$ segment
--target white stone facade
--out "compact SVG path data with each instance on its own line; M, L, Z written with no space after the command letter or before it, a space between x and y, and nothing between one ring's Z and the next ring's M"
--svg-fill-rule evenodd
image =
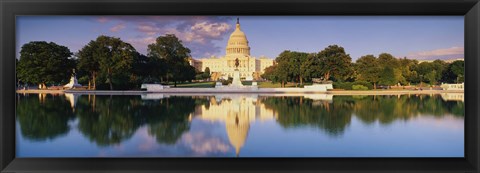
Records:
M227 79L233 77L235 69L237 69L235 66L235 60L238 59L239 61L238 71L240 72L240 78L243 80L248 79L246 80L258 79L260 75L264 73L265 68L269 67L274 65L274 60L266 57L257 58L250 56L250 49L247 38L244 32L241 31L239 23L237 19L236 30L231 34L226 47L226 55L223 57L214 57L198 59L190 59L190 65L194 66L198 71L204 71L208 67L211 73L220 73L222 79Z

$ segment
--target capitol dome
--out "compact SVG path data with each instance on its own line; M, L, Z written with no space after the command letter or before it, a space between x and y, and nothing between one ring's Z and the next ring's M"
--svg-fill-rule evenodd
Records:
M247 38L244 32L242 30L241 32L239 20L237 17L236 30L231 34L226 47L226 54L229 55L239 54L242 55L250 56L250 47L249 47Z

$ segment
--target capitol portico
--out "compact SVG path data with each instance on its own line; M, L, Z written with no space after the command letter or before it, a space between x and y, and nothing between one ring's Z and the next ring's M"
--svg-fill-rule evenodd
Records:
M241 79L248 80L259 79L261 74L263 74L265 69L270 66L274 65L274 60L269 58L263 57L257 58L250 56L250 46L245 33L241 31L239 19L237 18L236 28L231 34L226 47L226 55L223 57L214 57L199 59L190 59L190 65L194 66L198 71L204 71L208 67L212 75L212 79L216 80L219 78L228 79L229 77L233 77L234 70L236 69L235 65L235 61L238 57L239 62L238 71L239 69Z

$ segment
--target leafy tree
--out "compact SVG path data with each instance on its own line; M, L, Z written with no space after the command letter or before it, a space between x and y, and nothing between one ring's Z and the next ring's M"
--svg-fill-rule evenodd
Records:
M208 79L212 76L210 76L210 71L209 67L206 67L204 71L205 72L201 72L195 69L196 73L196 76L195 77L197 80Z
M300 70L301 70L303 75L307 80L311 80L313 78L318 78L323 76L322 65L321 59L317 55L316 53L311 53L313 54L309 54L306 59L301 65Z
M208 67L206 67L203 74L203 79L209 79L210 77L210 68Z
M459 61L455 61L447 65L447 66L444 71L443 71L441 80L442 82L451 83L459 83L464 82L464 61L457 60Z
M416 69L420 78L420 82L422 82L429 83L433 85L434 84L440 79L438 73L440 73L442 72L438 70L440 69L441 70L438 66L438 64L431 63L427 62L423 62L418 65L417 69Z
M185 70L183 72L176 75L176 80L179 81L183 82L188 81L190 82L191 80L195 79L196 71L195 67L189 65L182 68Z
M195 75L188 75L192 71L188 69L190 69L190 65L188 62L188 57L190 57L190 49L186 48L182 43L175 35L171 34L166 34L168 35L158 37L155 43L148 45L148 56L155 58L164 60L167 66L166 75L167 81L172 80L174 81L174 86L176 87L177 82L182 80L186 80L187 78L194 79Z
M429 72L425 75L425 79L427 79L431 86L432 85L433 85L438 81L436 80L437 72L438 71L434 70Z
M407 59L405 56L404 58L399 60L400 62L400 67L402 75L405 80L405 83L401 83L405 85L412 83L417 83L419 82L419 78L417 72L416 73L416 68L418 64L418 61L416 60Z
M273 82L278 82L275 72L276 72L277 65L272 65L274 66L267 67L264 71L264 73L260 76L264 79L265 79L269 80Z
M453 61L449 66L449 70L455 75L456 81L457 83L464 82L464 76L465 70L464 65L464 61Z
M397 59L392 55L388 53L381 53L378 58L378 63L383 67L388 66L392 68L398 68L400 64L399 65L399 60Z
M59 45L53 42L48 43L44 41L33 41L35 42L30 42L23 45L20 52L20 59L18 63L17 70L17 76L21 81L25 83L36 84L40 84L42 88L46 88L46 84L56 84L67 83L71 76L72 70L75 66L73 59L68 59L73 55L67 47Z
M101 35L95 40L90 41L89 44L84 47L80 50L78 54L79 62L79 68L86 71L90 72L90 80L89 85L93 82L93 88L96 89L96 82L99 71L104 77L109 86L110 90L113 90L114 78L119 78L118 83L125 81L126 77L122 77L122 75L130 75L132 74L131 70L134 63L139 55L135 48L128 43L122 41L120 38L105 36Z
M380 74L379 84L384 85L389 85L387 86L395 85L396 82L395 77L394 69L392 67L386 66L382 71Z
M336 45L331 45L326 48L313 56L309 56L306 61L303 69L311 74L304 74L307 76L314 77L318 77L319 74L322 75L325 80L329 80L331 76L336 80L345 80L347 76L349 76L353 71L351 65L352 59L350 55L346 54L344 48ZM315 68L313 69L307 69L309 68Z
M365 55L367 56L363 56L358 59L357 60L355 66L357 75L357 79L373 83L374 89L376 89L376 85L379 81L380 77L381 68L375 56L371 55Z
M98 73L100 70L98 59L93 59L97 57L94 56L96 49L98 49L98 43L94 41L90 41L87 45L82 48L77 54L78 60L77 68L81 71L85 71L89 74L88 77L88 89L96 89L96 80Z
M440 60L436 60L431 63L432 65L433 70L435 71L435 75L430 82L432 85L438 83L442 78L442 74L447 70L448 66L448 64L444 61Z
M303 81L306 77L301 69L302 64L306 59L309 53L290 51L288 50L284 51L277 57L275 61L279 64L284 67L283 71L284 70L288 72L288 79L286 80L293 82L298 82L303 85Z

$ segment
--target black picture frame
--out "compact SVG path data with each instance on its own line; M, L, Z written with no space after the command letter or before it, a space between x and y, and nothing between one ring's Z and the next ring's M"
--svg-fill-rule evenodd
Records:
M480 4L478 0L233 0L229 1L221 0L207 0L203 1L189 0L180 0L176 1L166 0L157 1L145 0L105 0L101 1L89 0L0 0L1 36L0 78L1 83L0 96L0 172L145 172L301 172L435 172L478 172L480 164L479 159L479 102L479 85L480 77L479 73L480 61ZM465 66L466 70L465 103L465 158L334 158L256 158L223 159L211 158L141 158L137 159L127 158L94 158L90 159L70 158L30 159L15 157L15 20L16 15L461 15L465 16Z

